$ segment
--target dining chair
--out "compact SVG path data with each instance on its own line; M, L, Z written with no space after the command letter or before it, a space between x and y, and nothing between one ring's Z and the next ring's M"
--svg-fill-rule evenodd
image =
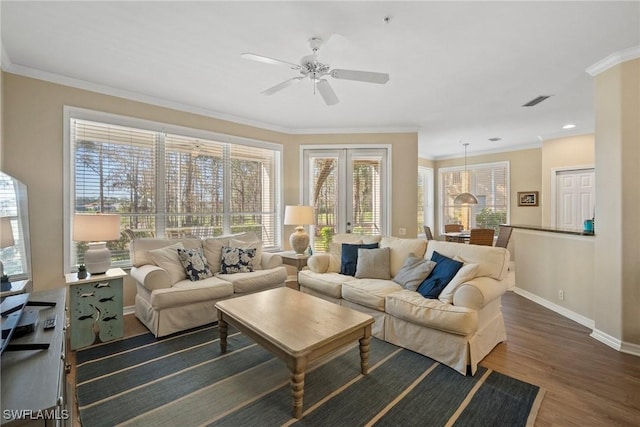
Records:
M506 226L502 226L502 224L499 228L497 239L495 245L496 247L500 247L507 248L508 243L512 232L512 227Z
M482 245L489 246L493 246L493 239L495 231L494 229L485 229L477 228L475 229L471 229L470 233L469 244Z
M426 240L433 240L433 236L430 227L425 225L424 227L424 231L426 238Z
M462 232L463 228L464 227L460 224L446 224L445 223L444 228L445 233L454 232ZM461 240L458 238L453 238L449 236L446 236L446 241L454 242L458 242Z

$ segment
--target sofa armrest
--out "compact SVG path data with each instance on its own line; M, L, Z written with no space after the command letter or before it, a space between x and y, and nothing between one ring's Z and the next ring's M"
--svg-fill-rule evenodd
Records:
M170 275L167 271L157 266L148 264L137 267L132 267L130 271L131 277L150 291L158 289L169 288L172 286Z
M309 257L307 261L307 265L312 272L319 273L325 273L328 271L330 260L330 255L327 253L316 254Z
M453 305L479 310L495 299L500 298L507 290L507 285L502 281L498 281L489 277L477 277L459 286L456 290L453 296Z
M283 265L283 261L281 256L275 253L263 252L262 255L262 260L261 265L264 270L271 269Z

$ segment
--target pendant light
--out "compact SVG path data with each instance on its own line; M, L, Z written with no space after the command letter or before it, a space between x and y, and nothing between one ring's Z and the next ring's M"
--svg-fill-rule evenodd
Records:
M472 193L468 192L464 192L455 197L454 204L478 204L477 198ZM464 164L465 178L467 175L467 147L470 143L463 143L465 150Z

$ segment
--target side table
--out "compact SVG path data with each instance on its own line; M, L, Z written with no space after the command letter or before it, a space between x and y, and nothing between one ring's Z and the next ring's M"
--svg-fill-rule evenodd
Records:
M299 288L298 279L298 273L306 266L309 255L303 254L301 255L297 254L293 251L288 251L284 252L278 252L277 254L281 256L284 264L296 267L296 290L300 289Z
M91 275L83 279L79 279L76 273L65 274L65 278L69 291L69 308L71 344L71 350L89 346L95 343L108 341L123 337L123 278L128 274L119 268L113 268L103 274Z

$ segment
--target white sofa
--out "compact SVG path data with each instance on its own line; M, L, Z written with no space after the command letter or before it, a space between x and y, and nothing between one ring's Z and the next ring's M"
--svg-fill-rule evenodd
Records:
M299 283L301 291L372 315L376 319L371 333L378 338L420 353L451 367L465 376L469 370L472 375L476 372L478 363L499 343L507 339L501 308L501 296L508 289L504 279L507 273L510 255L506 249L493 247L438 241L418 239L401 239L392 237L336 235L329 253L316 254L308 260L309 269L299 272ZM395 277L410 254L430 260L434 251L447 257L463 262L468 268L462 268L437 299L427 299L417 292L405 288L392 280L361 278L340 274L340 258L339 249L341 243L371 243L377 240L381 248L389 247L391 277Z
M135 316L157 337L163 336L216 321L217 317L215 302L237 296L283 286L287 278L287 272L279 255L262 252L262 244L252 232L236 235L202 239L196 238L170 239L137 238L131 241L129 248L132 265L130 275L136 281L137 289L135 300ZM234 245L247 248L256 248L257 252L253 272L240 272L232 274L222 274L221 269L221 253L223 246ZM170 259L175 251L170 251L176 244L187 249L198 249L202 251L214 276L195 281L190 280L177 259Z

